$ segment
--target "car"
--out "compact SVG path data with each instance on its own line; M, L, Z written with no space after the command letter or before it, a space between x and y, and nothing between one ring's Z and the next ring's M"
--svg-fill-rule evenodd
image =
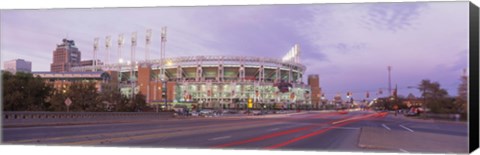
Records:
M220 115L224 114L223 113L223 110L219 109L218 110L214 110L213 113L215 116Z
M420 114L418 113L409 111L409 112L406 113L405 116L417 116Z
M199 112L199 116L208 117L216 116L217 115L216 111L205 109L204 110L200 110Z
M192 112L191 111L190 116L196 116L194 117L199 116L199 113L197 112Z
M416 116L420 115L421 112L422 114L423 110L424 109L413 107L405 113L405 116Z
M201 114L205 114L212 113L212 111L211 110L207 110L203 109L205 110L200 110L199 113Z

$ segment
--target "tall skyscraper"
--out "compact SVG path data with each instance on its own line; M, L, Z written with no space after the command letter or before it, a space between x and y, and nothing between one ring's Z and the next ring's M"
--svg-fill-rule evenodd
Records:
M29 73L31 72L31 68L32 66L30 61L26 61L22 59L15 59L13 60L12 60L4 62L4 70L8 71L14 74L17 72L25 72Z
M322 94L321 95L321 90L319 82L319 75L315 74L308 76L308 84L311 88L311 97L312 103L314 107L315 108L319 108L320 98Z
M72 40L62 39L62 44L56 46L58 47L53 52L53 62L51 65L51 72L69 72L72 67L75 67L80 65L81 57L81 53L75 45L74 41Z

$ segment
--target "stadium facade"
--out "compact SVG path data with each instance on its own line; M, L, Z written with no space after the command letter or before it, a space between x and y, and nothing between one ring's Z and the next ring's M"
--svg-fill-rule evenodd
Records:
M297 44L281 59L243 56L196 56L174 57L161 59L140 61L133 63L126 63L104 64L93 66L85 66L72 68L75 71L97 71L101 70L106 71L113 77L118 77L118 84L125 95L130 96L137 93L145 95L149 104L154 105L164 105L165 101L169 103L167 106L174 104L188 104L186 105L202 108L222 108L226 109L237 108L247 108L247 100L253 100L253 109L264 108L312 108L311 91L311 87L302 81L307 66L300 63L300 50ZM281 83L287 83L289 88L285 91L282 91Z

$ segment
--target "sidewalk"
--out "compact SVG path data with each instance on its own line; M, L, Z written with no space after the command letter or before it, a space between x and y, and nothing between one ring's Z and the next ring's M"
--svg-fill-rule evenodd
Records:
M468 137L449 135L432 133L422 132L415 132L392 130L387 130L382 128L372 127L363 127L361 130L358 146L362 148L376 149L397 150L406 150L409 152L421 152L454 153L468 153Z
M467 121L463 121L447 120L443 119L427 118L422 118L418 116L406 116L402 114L398 114L396 117L398 118L410 120L409 121L419 122L436 123L446 123L461 124L465 124L469 123ZM393 113L388 113L391 115L389 116L395 117Z

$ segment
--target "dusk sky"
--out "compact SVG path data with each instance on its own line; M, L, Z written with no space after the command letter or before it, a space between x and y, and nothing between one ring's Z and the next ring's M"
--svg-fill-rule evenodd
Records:
M388 77L387 66L392 66L392 87L398 86L400 95L405 96L409 93L420 94L417 89L407 89L407 86L417 86L423 78L438 82L452 95L456 95L462 71L468 67L468 27L468 2L417 2L413 3L376 3L297 5L226 6L196 7L168 7L80 9L22 10L1 10L0 38L2 69L4 61L19 58L32 61L32 71L49 71L54 50L64 37L74 40L82 55L83 60L92 59L94 37L100 37L100 60L104 55L104 38L108 35L112 36L113 45L111 51L114 59L117 51L116 41L119 34L123 33L125 38L123 54L127 60L130 54L130 36L132 32L138 32L137 59L144 59L145 29L154 29L151 48L151 58L159 59L160 32L161 26L168 26L167 37L166 56L213 55L232 55L282 58L294 44L299 44L302 52L301 62L307 66L306 74L319 74L321 87L329 99L338 93L345 97L346 91L352 91L355 99L363 98L368 90L373 98L379 88L383 88L384 95L388 93Z

